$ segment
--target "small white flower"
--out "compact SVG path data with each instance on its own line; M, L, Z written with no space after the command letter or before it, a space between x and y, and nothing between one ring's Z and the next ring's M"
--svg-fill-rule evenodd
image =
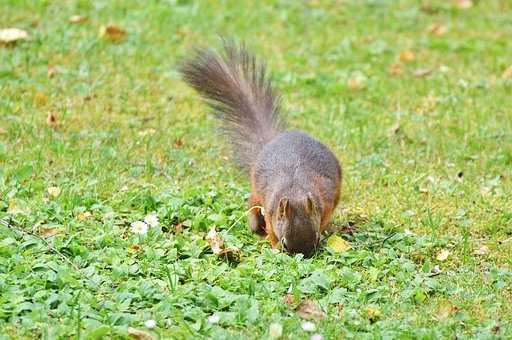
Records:
M144 222L150 227L153 228L158 226L159 224L158 216L155 214L149 214L144 218Z
M155 328L156 326L156 321L152 319L146 320L144 324L146 328L151 329Z
M208 322L212 324L216 324L219 323L220 320L220 316L218 314L214 314L208 317Z
M316 326L313 322L309 321L306 321L301 324L303 330L309 332L314 332L316 330Z
M131 224L131 231L136 234L146 234L148 230L148 226L145 222L141 221L137 221L132 223Z
M311 340L322 340L324 339L322 335L317 333L315 334L313 334L310 339Z

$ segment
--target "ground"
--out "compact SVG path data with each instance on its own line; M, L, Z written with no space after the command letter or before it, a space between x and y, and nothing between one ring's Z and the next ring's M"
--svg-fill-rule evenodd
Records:
M0 28L16 27L27 31L29 39L0 46L0 338L125 338L136 329L158 338L275 338L308 339L315 333L326 338L512 338L512 58L512 3L506 0L464 1L433 0L257 1L7 1L0 12ZM344 164L343 198L333 220L333 229L354 228L355 233L336 232L352 246L349 250L324 247L311 260L270 250L269 244L250 233L245 216L249 188L246 176L230 164L230 149L198 96L178 78L177 64L195 44L219 46L219 34L245 41L267 64L283 97L283 113L290 127L306 130L329 145ZM232 261L213 254L205 235L214 226L229 247L240 247L241 259ZM154 212L161 224L142 235L132 233L131 224ZM317 309L313 315L304 312L305 301ZM69 22L71 15L84 15L87 21ZM302 319L310 316L316 330Z

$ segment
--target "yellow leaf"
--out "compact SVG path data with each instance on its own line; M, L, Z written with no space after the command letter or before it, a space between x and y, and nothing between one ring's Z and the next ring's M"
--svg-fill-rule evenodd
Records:
M79 23L83 23L83 22L87 21L87 17L82 15L73 15L68 19L70 23L78 24Z
M21 40L27 39L29 34L25 31L20 29L14 28L7 28L5 29L0 29L0 43L6 43L6 44L15 42Z
M60 228L51 227L49 228L44 228L39 230L39 234L43 239L49 238L58 234L62 231Z
M351 78L347 81L347 85L349 89L354 90L360 90L364 88L365 87L364 78L356 76Z
M100 27L100 36L105 39L113 41L117 41L121 40L125 37L126 33L127 32L123 29L117 26L113 25L109 25L105 26Z
M512 79L512 65L509 67L503 72L502 77L506 79Z
M327 241L327 247L331 249L336 252L342 253L348 251L351 247L349 243L341 237L336 235L331 235Z
M436 258L439 261L445 261L448 257L450 253L448 250L444 249L437 253Z
M83 221L87 219L93 215L88 211L84 211L86 212L82 212L77 215L77 220L82 221Z
M400 61L405 62L410 62L414 60L415 59L415 55L413 51L408 49L407 49L400 52L400 56L399 57Z
M443 25L439 23L435 23L428 27L428 32L438 37L439 37L443 36L446 32L447 30L446 26Z
M135 328L129 327L128 328L128 333L130 337L130 338L138 340L154 340L155 338L153 335L145 331L140 330Z

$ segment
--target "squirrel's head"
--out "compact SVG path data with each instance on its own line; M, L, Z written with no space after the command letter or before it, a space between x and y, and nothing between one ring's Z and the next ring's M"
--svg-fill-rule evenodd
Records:
M317 247L320 239L320 214L317 208L317 204L310 193L303 195L296 195L293 199L286 196L280 198L272 216L272 224L276 236L286 250L292 253L301 253L307 256L311 255Z

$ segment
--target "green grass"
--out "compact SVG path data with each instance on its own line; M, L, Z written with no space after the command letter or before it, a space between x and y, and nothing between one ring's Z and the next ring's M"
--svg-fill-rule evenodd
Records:
M0 26L27 29L31 40L0 48L0 218L8 225L0 225L0 338L126 338L130 327L145 330L160 338L267 338L271 323L281 324L283 338L309 339L294 308L304 299L315 299L327 316L315 325L324 338L512 338L512 80L501 75L512 63L512 3L506 0L482 0L465 10L441 0L291 1L30 1L6 0L0 12ZM250 233L245 218L228 228L245 213L249 189L246 177L229 164L230 151L197 95L180 81L175 67L193 44L218 45L218 33L244 40L260 57L265 58L284 97L284 113L290 125L308 131L329 145L344 163L343 198L333 220L335 226L355 225L355 235L342 235L353 247L342 254L323 248L312 260L272 251L268 244ZM212 255L204 235L215 224L229 245L241 247L241 262L231 263ZM162 226L141 237L130 232L130 223L154 211L158 214ZM112 23L122 27L129 33L122 42L109 42L99 36L100 26ZM82 24L67 23L71 14L84 14L90 19ZM427 31L436 22L447 29L440 37ZM407 63L398 58L403 50L411 50L415 58ZM49 113L56 115L58 126L54 128L45 122ZM398 63L403 74L389 75L390 65ZM350 79L360 79L363 89L350 89ZM440 250L450 251L445 262L435 259ZM48 194L49 186L62 189L58 198ZM282 303L288 291L295 297L293 305ZM153 318L158 325L148 331L143 323ZM431 73L417 78L415 71L428 68ZM216 325L207 321L215 313L221 317ZM489 247L487 255L474 254L483 246ZM49 78L49 64L58 72ZM181 222L184 232L175 231Z

